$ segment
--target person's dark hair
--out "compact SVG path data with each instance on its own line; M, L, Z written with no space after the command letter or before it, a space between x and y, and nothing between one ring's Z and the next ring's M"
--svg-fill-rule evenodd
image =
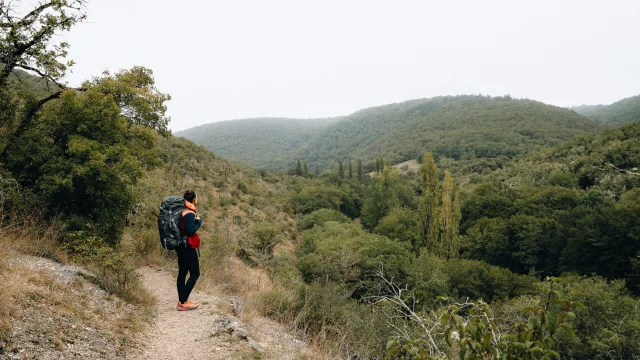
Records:
M186 190L183 196L185 200L192 203L196 196L196 193L192 190Z

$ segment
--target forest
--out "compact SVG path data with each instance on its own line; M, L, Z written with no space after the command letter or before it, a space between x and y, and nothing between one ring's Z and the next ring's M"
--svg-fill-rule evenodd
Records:
M583 105L569 108L577 113L608 125L615 126L639 121L640 96L633 96L635 97L626 98L609 105Z
M214 123L177 133L233 160L272 171L283 170L293 165L298 158L306 161L310 170L318 174L336 167L338 160L361 160L366 171L371 171L375 166L375 159L382 157L394 163L415 159L419 160L425 151L432 151L434 155L461 160L484 158L511 157L558 144L575 136L593 133L602 125L599 121L591 120L572 111L529 100L475 95L461 96L446 96L417 100L365 109L345 117L326 120L299 120L289 122L285 130L282 120L273 122L272 130L267 130L262 120L248 120ZM306 127L308 132L297 133ZM256 141L257 136L264 140Z
M535 101L473 95L436 97L363 110L342 119L318 119L311 123L283 119L237 122L195 129L207 141L206 129L224 129L222 148L243 147L248 165L231 162L192 141L170 134L166 104L171 97L157 88L152 70L141 66L104 73L73 89L60 81L72 64L66 60L68 44L47 48L55 32L68 30L86 15L66 1L54 0L19 19L0 17L0 110L0 240L12 249L84 266L95 272L94 283L139 310L152 303L135 273L140 263L175 268L175 256L165 254L157 242L156 208L164 196L195 187L200 195L200 212L207 221L202 230L202 287L241 295L252 311L279 321L328 358L375 359L631 359L640 353L640 150L640 125L631 114L623 121L546 105ZM31 294L8 289L0 304L0 355L14 351L11 334L15 306L44 300ZM400 173L394 164L407 159L419 159L420 170ZM7 276L9 268L0 256L0 280ZM28 239L47 237L52 242L31 245ZM256 151L264 144L272 144L259 158ZM249 286L264 277L265 286Z
M274 118L261 118L257 119L233 120L208 124L177 132L176 136L184 137L196 143L204 146L209 150L223 157L255 167L274 171L285 168L291 164L289 159L295 158L297 150L311 138L339 119L311 119L307 120Z

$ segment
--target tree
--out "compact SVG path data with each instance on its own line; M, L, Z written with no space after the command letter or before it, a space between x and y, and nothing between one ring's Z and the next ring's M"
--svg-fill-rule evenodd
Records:
M349 160L348 169L348 178L351 179L353 178L353 171L352 164L351 160Z
M302 176L306 178L309 176L309 172L307 163L305 160L303 163L303 167Z
M84 83L82 88L96 88L104 94L112 96L121 110L121 115L126 118L129 124L145 126L156 130L162 135L166 136L170 134L168 127L171 118L166 115L166 107L165 103L171 99L170 95L161 92L156 88L152 70L141 66L135 66L129 70L122 70L112 75L107 71L103 72L103 76Z
M340 159L339 164L338 174L340 179L344 179L344 170L342 161Z
M421 221L421 238L419 243L415 248L416 250L423 246L427 246L428 248L436 253L442 253L441 245L439 242L439 210L440 192L438 184L438 169L433 158L433 154L429 152L424 154L420 174L422 194L420 200L419 213Z
M459 235L459 226L461 215L459 198L456 193L454 181L448 170L444 170L444 179L442 185L441 218L441 231L440 233L442 245L443 255L450 259L458 257L460 248Z
M301 161L302 160L298 159L296 165L295 175L300 176L302 176L302 168Z
M22 16L17 15L19 4L12 1L7 3L3 0L0 3L0 60L3 66L0 70L0 87L5 86L9 76L16 67L35 74L47 81L64 88L65 86L58 82L72 65L74 61L64 61L70 44L65 42L52 46L48 46L53 36L60 32L68 31L77 23L87 18L84 9L87 0L58 0L40 1L36 3L29 12Z
M59 99L45 106L36 126L29 128L17 141L13 151L7 156L6 167L24 188L32 189L43 205L46 215L54 216L58 212L63 212L68 231L84 230L94 233L112 244L118 243L126 218L133 202L133 197L130 190L144 172L160 164L155 149L155 135L151 129L137 125L128 125L126 119L120 115L120 109L111 96L103 94L93 87L85 92L65 91Z
M362 182L363 178L363 174L362 163L360 159L358 159L357 168L357 173L358 181Z
M398 205L397 189L399 180L399 175L398 170L394 167L386 167L379 173L375 174L371 188L367 194L361 214L361 220L364 227L371 230L377 226L379 221L393 208Z
M3 138L19 137L30 125L34 115L45 103L59 97L67 86L59 81L72 65L74 61L65 61L69 44L65 42L50 46L50 42L53 36L61 32L70 30L72 26L86 18L84 10L85 0L58 0L40 1L34 4L26 14L19 15L20 2L7 2L0 0L0 104ZM51 94L41 99L26 98L9 94L7 87L9 78L15 69L21 69L44 80ZM13 141L3 141L0 145L0 160L5 160L7 145Z

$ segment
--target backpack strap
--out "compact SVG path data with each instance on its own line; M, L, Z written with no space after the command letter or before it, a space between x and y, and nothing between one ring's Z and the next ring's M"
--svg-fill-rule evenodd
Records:
M187 214L191 213L195 214L195 212L189 209L184 210L181 214L182 218L183 217Z

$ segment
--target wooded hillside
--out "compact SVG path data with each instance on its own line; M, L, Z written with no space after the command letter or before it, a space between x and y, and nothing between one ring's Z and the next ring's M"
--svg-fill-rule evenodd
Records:
M257 168L262 168L274 171L286 167L296 155L297 150L313 137L318 134L325 128L340 119L310 119L306 120L279 118L259 118L255 119L249 119L218 122L199 126L178 132L174 135L184 137L204 146L209 150L223 157L250 165Z
M178 133L224 156L259 167L273 170L291 168L299 158L307 162L310 170L319 173L337 166L339 160L345 161L361 159L366 170L372 170L376 159L384 158L394 163L417 158L425 151L432 151L436 157L447 157L455 159L489 158L503 156L509 157L558 144L575 136L592 133L599 128L599 124L572 111L530 100L516 100L508 97L462 96L445 96L428 99L420 99L361 110L351 115L326 121L314 121L270 119L244 120L210 124Z
M611 126L615 126L627 123L636 122L640 121L640 95L624 99L609 105L583 105L570 108L576 112L592 119Z

